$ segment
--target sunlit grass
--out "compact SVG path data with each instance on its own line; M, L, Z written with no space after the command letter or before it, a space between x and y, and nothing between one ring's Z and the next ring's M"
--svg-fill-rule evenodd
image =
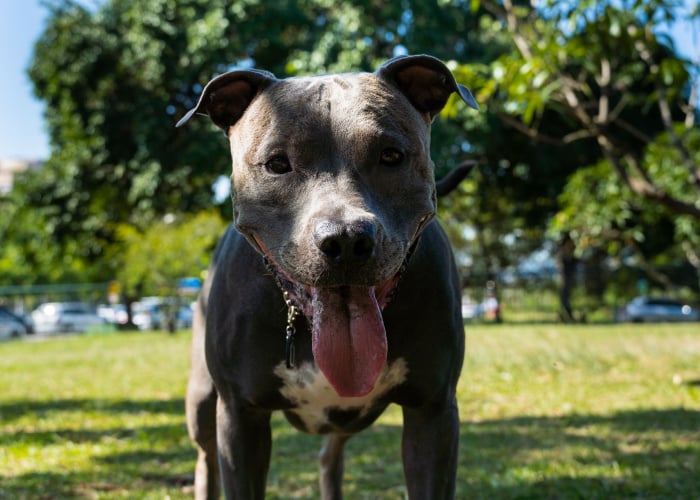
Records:
M699 498L700 442L700 329L697 324L677 325L524 326L482 325L467 326L467 354L459 391L461 431L457 498ZM133 333L55 338L42 341L0 343L0 498L190 498L195 454L185 430L183 402L188 366L189 335ZM352 439L347 446L345 488L347 498L404 498L405 490L400 459L401 411L392 406L373 427ZM268 481L268 498L318 498L316 461L320 439L295 432L279 414L273 418L274 443L272 464Z

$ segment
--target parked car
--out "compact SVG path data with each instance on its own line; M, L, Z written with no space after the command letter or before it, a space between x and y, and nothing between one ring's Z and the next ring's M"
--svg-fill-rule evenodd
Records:
M27 334L31 334L34 332L32 323L31 319L28 315L16 313L7 306L0 306L0 311L1 311L13 317L18 321L24 325Z
M467 296L463 296L461 305L462 317L464 319L474 319L480 317L481 314L480 305L474 302Z
M133 303L131 307L132 313L132 322L141 330L158 330L166 327L166 319L163 304L150 300Z
M3 309L0 309L0 338L16 338L21 337L27 334L27 329L23 321L13 314Z
M114 305L97 305L97 314L107 322L107 323L119 325L124 325L128 323L128 315L126 308L123 304L118 304Z
M95 309L87 304L79 302L51 302L42 304L32 312L32 319L35 332L40 333L83 332L92 327L105 324L105 320L98 315Z
M149 297L145 297L140 301L132 304L132 321L140 330L181 329L191 328L193 316L193 309L191 304L184 304L178 305L178 301L173 298Z
M188 329L192 327L194 310L191 304L182 305L178 311L177 316L176 329Z
M682 302L667 298L661 298L642 296L634 299L627 304L621 309L619 317L621 321L642 322L673 322L696 321L700 320L700 313L689 305Z

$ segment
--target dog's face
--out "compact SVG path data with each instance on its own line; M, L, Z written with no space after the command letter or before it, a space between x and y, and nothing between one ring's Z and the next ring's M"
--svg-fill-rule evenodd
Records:
M403 96L374 75L357 74L293 79L275 82L257 97L229 133L233 163L232 190L236 226L256 244L290 281L303 287L380 286L396 275L421 227L435 212L435 189L429 155L428 123ZM303 306L303 290L290 290Z
M386 359L386 340L380 311L388 303L411 248L436 210L435 182L429 152L430 122L454 91L472 106L476 106L468 90L456 83L444 64L425 55L391 60L373 74L361 73L279 80L267 72L239 71L222 75L208 84L198 105L183 121L196 111L205 111L229 136L233 168L231 180L235 225L267 259L280 284L312 323L315 360L341 395L357 395L370 391ZM366 375L356 374L358 358Z

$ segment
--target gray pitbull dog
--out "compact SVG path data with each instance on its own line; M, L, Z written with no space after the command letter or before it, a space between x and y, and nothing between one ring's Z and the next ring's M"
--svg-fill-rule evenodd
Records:
M458 448L459 422L455 391L462 365L464 344L459 278L447 238L434 217L436 209L436 184L429 152L430 124L453 92L474 109L477 105L468 89L458 84L444 63L430 56L408 56L389 60L375 72L280 79L263 70L238 70L217 77L207 84L197 105L177 125L184 123L195 113L207 114L229 137L233 168L231 179L234 223L218 246L195 313L191 371L186 398L188 430L199 447L194 486L197 499L218 497L221 484L227 499L264 499L271 448L270 413L280 409L297 429L325 436L320 458L320 491L323 499L342 498L343 444L353 434L371 425L391 402L403 407L402 459L410 499L446 499L454 497Z

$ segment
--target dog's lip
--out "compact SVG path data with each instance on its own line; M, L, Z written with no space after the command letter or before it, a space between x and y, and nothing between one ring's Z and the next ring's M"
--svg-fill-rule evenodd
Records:
M341 289L351 284L340 284L332 286L318 287L298 281L293 278L278 264L262 241L255 235L251 236L262 253L268 265L268 267L275 276L276 280L281 288L288 294L288 298L296 306L297 306L308 319L312 319L314 314L313 307L311 306L314 289L320 288L335 289ZM395 291L400 278L400 272L383 282L373 285L368 285L367 288L373 289L379 306L382 310L386 307L393 297Z

